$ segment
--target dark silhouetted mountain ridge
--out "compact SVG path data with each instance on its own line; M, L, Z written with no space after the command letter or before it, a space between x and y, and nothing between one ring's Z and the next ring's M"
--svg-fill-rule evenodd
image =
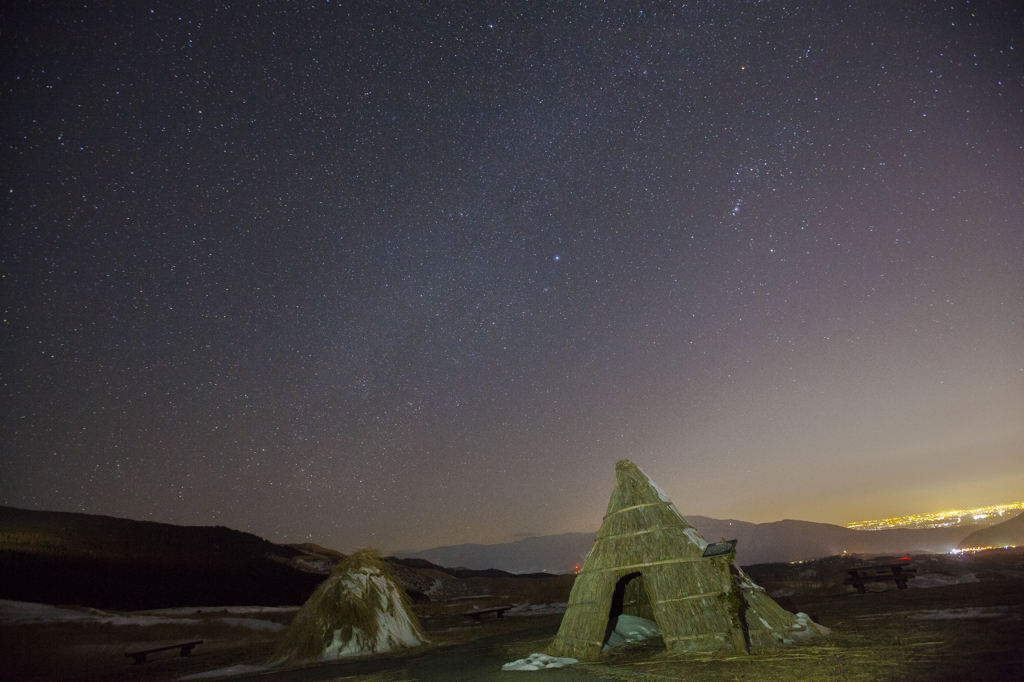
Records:
M972 529L968 527L929 529L893 529L873 531L852 530L838 525L792 520L758 524L735 520L722 520L694 515L685 517L708 541L737 538L737 560L744 565L778 562L804 561L846 553L855 554L935 553L951 551ZM425 559L436 564L463 566L469 568L497 568L514 573L536 572L563 573L570 572L584 561L597 533L568 533L549 536L533 537L513 542L489 545L465 544L411 552L395 552L396 556Z
M99 608L135 610L173 606L290 605L303 603L325 576L298 570L284 563L301 553L296 549L272 543L252 534L221 527L191 527L86 514L25 510L0 506L0 569L5 578L0 581L0 598L55 604L77 604Z
M1024 513L1021 513L1012 518L997 524L976 531L970 534L959 543L958 548L991 547L1020 546L1024 545Z

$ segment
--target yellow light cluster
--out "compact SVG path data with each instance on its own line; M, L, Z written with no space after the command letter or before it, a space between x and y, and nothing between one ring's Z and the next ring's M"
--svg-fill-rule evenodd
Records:
M971 517L979 519L997 515L1002 516L1012 510L1024 510L1024 501L1010 504L995 505L965 510L949 510L937 512L876 520L850 523L846 524L846 528L861 530L876 530L905 527L924 528L932 528L958 525L964 517Z
M949 552L956 555L966 553L975 553L981 551L996 549L1007 549L1016 548L1016 545L1008 545L1004 546L970 547L972 548L954 549Z

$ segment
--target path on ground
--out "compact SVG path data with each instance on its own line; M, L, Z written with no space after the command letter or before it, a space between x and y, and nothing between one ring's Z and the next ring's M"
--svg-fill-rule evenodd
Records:
M537 638L550 634L550 628L545 627L496 635L441 648L428 648L419 653L412 649L408 655L372 657L322 663L296 668L263 671L259 674L225 678L233 682L321 682L355 676L365 676L401 670L403 677L426 682L482 682L512 680L526 682L524 675L531 681L538 680L564 682L621 682L622 676L605 674L592 668L578 668L574 666L526 673L500 670L502 665L509 662L503 652L504 646L522 639Z

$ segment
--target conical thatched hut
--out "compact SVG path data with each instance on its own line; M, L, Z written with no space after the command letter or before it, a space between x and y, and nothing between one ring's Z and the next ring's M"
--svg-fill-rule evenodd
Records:
M655 620L669 651L710 651L722 649L740 652L771 646L818 633L817 626L782 609L733 562L736 553L704 557L708 542L685 520L659 487L638 467L627 459L616 463L616 482L600 532L576 579L562 624L547 653L586 660L598 657L619 615L625 614Z
M353 554L337 565L329 578L321 584L297 614L278 650L278 661L305 662L384 652L399 648L415 646L426 641L418 621L403 590L392 578L376 550L366 549Z

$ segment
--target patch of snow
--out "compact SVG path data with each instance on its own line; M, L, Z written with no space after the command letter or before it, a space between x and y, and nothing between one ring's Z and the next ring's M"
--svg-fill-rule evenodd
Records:
M415 627L403 607L397 587L374 568L365 568L348 577L343 583L351 594L351 598L360 600L371 582L375 586L380 596L380 602L377 611L377 631L369 636L369 646L365 646L361 641L362 632L354 627L347 641L342 639L340 628L334 631L332 640L323 653L322 660L332 660L350 656L386 652L398 648L416 646L424 641L416 632Z
M973 618L996 619L1002 618L1013 621L1022 620L1022 613L1009 613L1010 606L990 606L988 607L969 607L954 609L908 611L896 612L887 612L858 616L857 620L870 620L898 616L905 616L911 619L940 620Z
M203 622L197 619L177 618L171 618L151 616L119 615L110 615L106 617L90 617L89 622L100 624L104 624L120 626L145 626L174 623L175 624L195 624Z
M229 667L190 675L178 678L178 680L187 680L206 679L230 676L251 673L256 673L268 670L268 668L263 666L243 665L236 665Z
M90 624L125 626L146 626L162 624L196 625L211 621L185 617L201 613L233 613L237 614L276 613L297 611L298 607L188 607L163 609L127 614L114 614L91 608L80 609L56 607L48 605L7 600L0 600L0 624L80 622ZM226 617L217 619L227 625L245 627L255 630L278 631L285 629L283 624L266 620L251 618Z
M604 647L603 650L641 641L652 638L661 636L657 623L640 617L622 614L618 616L615 628Z
M925 610L916 612L908 617L912 619L923 620L976 619L1002 618L1009 615L1006 611L1007 607L999 606L991 607L971 607L954 609L934 610Z
M205 607L180 607L150 610L143 612L147 614L162 615L192 615L200 613L215 613L246 614L285 613L298 611L301 606L283 606L279 607L257 606L209 606Z
M681 513L678 509L674 504L670 504L668 508L673 512L675 513L677 517L678 517L685 522L685 518L683 517Z
M387 651L393 648L418 646L422 641L415 631L413 624L402 609L397 590L392 594L395 604L396 612L381 614L378 619L378 642L387 641Z
M649 484L655 491L658 495L661 501L671 503L671 501L664 492L642 468L634 464L639 472L645 476Z
M980 581L974 573L966 573L954 576L937 573L931 574L923 574L908 582L908 586L915 588L929 588L957 584L976 583Z
M827 636L831 634L831 630L828 628L812 621L806 613L798 612L795 616L795 625L804 628L802 631L797 631L791 634L798 639L809 639L818 636Z
M661 487L640 467L634 464L640 473L644 475L652 489L656 492L659 498L663 502L667 502L670 510L676 514L681 520L685 521L680 512L671 501ZM707 543L701 537L701 542L703 542L702 550L705 548Z
M740 588L743 589L753 591L765 592L764 588L754 582L746 572L738 565L734 563L733 565L736 569L738 578L737 582Z
M111 614L95 609L86 609L80 610L57 607L48 605L8 600L0 600L0 624L9 625L24 623L63 622L79 622L95 624L148 626L167 623L192 624L201 622L194 619L172 618L148 615L123 615Z
M567 606L567 601L562 603L540 604L519 604L514 606L505 613L506 616L518 616L539 615L565 613Z
M361 629L357 627L353 627L348 641L341 638L342 629L335 629L332 640L325 650L321 658L324 660L330 660L368 653L372 653L361 648L358 641L362 633Z
M228 625L233 626L245 627L254 630L277 631L284 630L286 626L278 622L249 618L229 618L218 619L222 622Z
M502 665L501 671L534 671L552 668L561 668L565 666L575 664L579 662L576 658L567 658L553 657L541 653L535 653L526 658Z
M302 557L295 557L287 561L286 563L296 569L319 574L326 575L330 574L336 562L329 559L304 556Z
M708 544L706 541L695 528L689 527L684 530L684 534L703 552L706 548Z
M8 600L0 600L0 623L11 624L26 622L56 622L88 619L90 614L75 610L56 607L48 605Z

